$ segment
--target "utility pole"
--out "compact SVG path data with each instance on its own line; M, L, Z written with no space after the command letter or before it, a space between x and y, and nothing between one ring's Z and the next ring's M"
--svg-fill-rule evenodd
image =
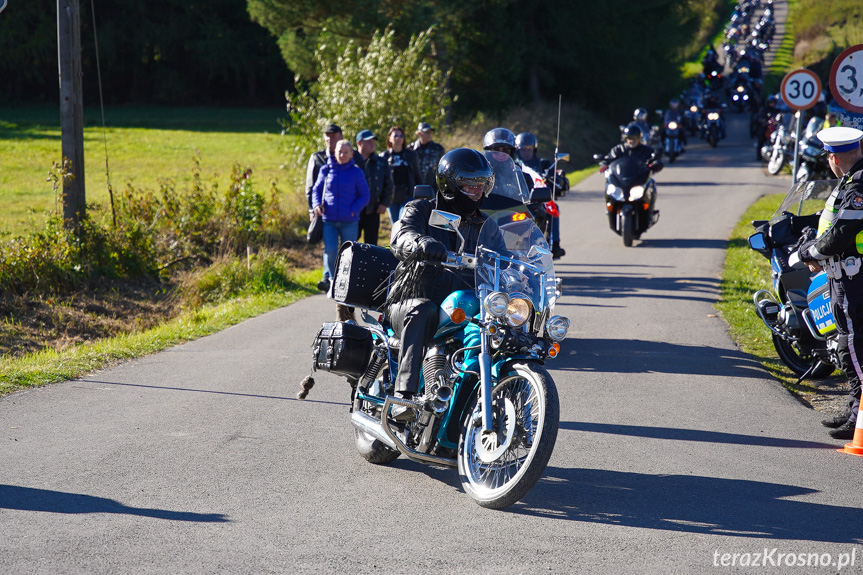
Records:
M62 160L69 160L71 177L63 178L62 197L64 222L67 227L75 229L85 215L85 189L84 168L82 83L79 0L57 0L58 52L61 109L61 140Z

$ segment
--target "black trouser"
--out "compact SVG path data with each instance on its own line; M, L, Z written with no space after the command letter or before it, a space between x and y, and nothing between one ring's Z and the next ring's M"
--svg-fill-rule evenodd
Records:
M364 211L360 214L359 225L359 229L358 238L362 237L362 241L367 244L378 245L378 241L380 224L380 215L376 212L368 214Z
M387 310L391 326L396 335L401 341L401 348L395 385L396 392L415 394L419 391L419 377L424 357L425 349L431 342L437 330L439 321L440 305L428 299L418 298L406 300L392 305Z
M834 318L839 333L838 342L838 353L840 365L850 385L849 396L846 411L850 418L851 423L855 423L860 405L861 389L861 380L863 380L863 277L856 276L851 279L843 278L843 282L830 280L831 301Z

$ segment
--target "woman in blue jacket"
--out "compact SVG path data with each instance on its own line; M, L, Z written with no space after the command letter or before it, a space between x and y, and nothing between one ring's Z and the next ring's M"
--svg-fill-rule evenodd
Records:
M323 261L324 272L322 281L317 284L319 290L328 292L334 275L334 265L339 246L345 241L358 241L358 223L361 212L368 202L370 195L363 171L353 161L353 150L348 140L341 140L336 144L335 155L327 158L327 164L321 168L312 190L312 203L315 214L322 216L324 248Z

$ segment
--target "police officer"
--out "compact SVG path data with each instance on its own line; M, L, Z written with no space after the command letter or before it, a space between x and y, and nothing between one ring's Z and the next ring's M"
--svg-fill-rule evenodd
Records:
M834 428L828 434L837 439L852 439L854 432L860 403L861 383L863 376L863 272L863 172L863 154L860 147L863 131L846 127L831 127L823 130L817 134L828 154L828 163L834 174L842 179L828 199L822 214L816 239L803 243L798 251L801 260L808 264L811 271L816 272L825 269L830 281L830 292L834 318L839 333L838 350L841 367L848 380L850 388L848 404L841 416L821 421L824 426Z
M454 232L429 226L429 219L434 208L462 216L459 231L465 239L464 252L474 253L478 244L487 245L499 252L506 251L502 238L493 223L483 228L486 218L479 210L480 204L494 186L494 175L488 160L478 151L465 148L457 148L445 154L438 165L437 174L438 191L435 200L417 200L409 202L392 230L390 250L401 261L414 257L426 262L445 261L449 251L456 251L459 246L458 236ZM440 306L448 295L459 289L474 289L474 273L471 269L461 272L439 266L425 265L416 276L406 273L398 277L390 291L387 311L393 330L401 341L398 371L395 380L395 391L397 398L410 399L418 392L419 380L425 349L435 335L439 320ZM400 420L412 417L415 410L396 405L390 414ZM481 231L488 236L480 238Z

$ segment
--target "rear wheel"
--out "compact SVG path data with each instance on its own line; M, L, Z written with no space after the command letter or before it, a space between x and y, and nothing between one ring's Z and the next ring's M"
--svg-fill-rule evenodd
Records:
M502 509L520 500L540 478L549 460L555 445L559 422L559 401L555 384L546 370L534 364L515 364L501 374L499 382L492 390L492 433L483 435L480 396L475 397L463 423L458 449L457 463L462 487L481 507Z

